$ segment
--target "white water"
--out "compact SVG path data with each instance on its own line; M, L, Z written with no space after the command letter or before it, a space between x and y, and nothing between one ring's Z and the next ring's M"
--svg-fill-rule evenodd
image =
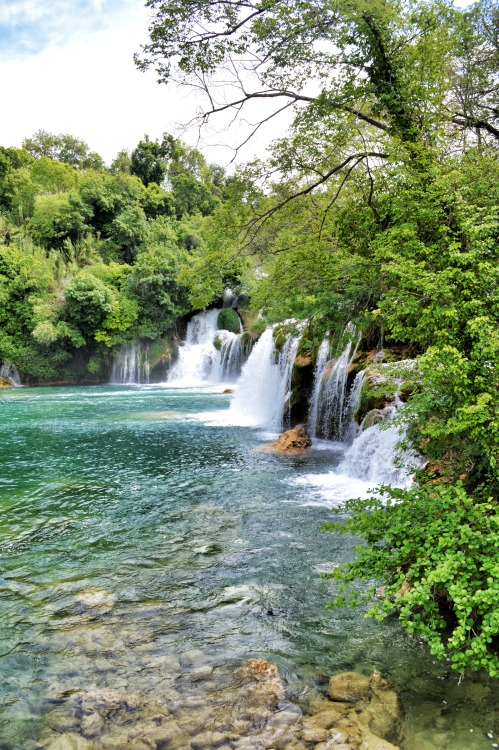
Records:
M241 332L237 334L216 328L220 309L213 309L195 315L188 323L185 341L179 350L179 355L177 361L170 371L168 377L168 383L180 387L193 387L209 383L234 382L240 374L244 355L242 327ZM215 339L221 342L220 350L216 348L214 344Z
M228 415L228 420L231 424L261 427L273 431L278 431L282 428L285 409L290 396L292 372L300 337L289 335L279 354L276 352L273 335L274 328L270 327L264 332L253 349L248 360L244 366Z
M219 353L213 343L217 329L217 321L219 309L205 311L194 316L188 323L185 342L180 348L177 361L170 371L168 377L168 382L183 386L193 386L209 380L213 366L219 358Z
M219 380L224 381L235 382L240 375L245 354L242 333L236 334L224 331L227 335L221 346L220 353L220 365Z
M0 368L0 377L3 377L9 379L15 387L21 387L21 382L20 375L18 369L14 366L5 362Z
M148 345L137 341L122 347L113 363L111 378L111 383L124 384L148 384L149 380L150 368L148 354Z
M399 455L404 467L404 469L396 465L396 445L400 440L401 436L398 430L394 425L388 426L382 423L371 426L359 434L345 452L344 456L337 469L339 473L367 481L371 487L380 484L390 484L397 487L409 487L412 481L408 464L413 463L415 457L407 453Z
M318 474L304 474L292 483L307 489L309 497L331 506L337 505L352 497L367 497L369 492L382 484L389 484L396 487L407 488L411 486L413 473L416 467L421 465L417 456L410 452L398 452L396 446L401 437L395 425L389 426L385 423L382 428L379 423L372 426L357 435L351 444L346 448L338 465L330 472Z
M346 441L353 438L352 429L352 420L361 384L357 379L352 390L348 393L348 377L350 368L357 351L361 335L350 322L345 329L344 335L347 339L347 344L336 361L328 359L329 347L327 340L322 343L319 351L315 375L315 379L310 418L310 430L312 437L318 437Z
M322 341L319 349L314 374L314 386L310 409L309 422L309 429L312 437L317 437L317 425L320 396L323 387L322 378L325 368L330 356L330 342L328 337Z
M323 342L319 350L310 413L310 423L314 436L321 432L328 438L335 436L337 443L323 442L322 449L334 448L337 465L334 471L320 474L306 474L296 479L294 483L308 489L310 496L334 505L352 496L365 496L368 490L382 483L402 487L410 486L412 470L395 466L396 444L400 437L394 425L384 429L374 425L357 434L358 428L352 418L360 395L363 373L358 374L349 390L348 373L361 336L351 325L346 328L347 343L337 361L330 360L329 342ZM289 335L281 351L277 354L273 335L275 327L269 327L258 340L244 366L229 410L196 415L206 423L251 426L274 432L282 430L290 395L293 366L301 335ZM178 387L206 386L229 379L236 381L244 354L241 335L217 330L218 310L209 310L194 316L189 323L185 343L181 348L178 361L170 372L169 383ZM223 342L219 351L213 344L215 337ZM401 458L405 464L414 456L405 456Z

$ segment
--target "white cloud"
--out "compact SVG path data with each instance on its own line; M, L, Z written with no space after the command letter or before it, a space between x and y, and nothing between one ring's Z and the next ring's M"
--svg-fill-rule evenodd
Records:
M19 146L24 138L41 129L56 133L70 133L85 140L109 162L121 148L133 148L146 131L152 137L159 137L163 131L171 129L175 120L179 119L184 106L178 94L157 85L153 74L143 74L134 67L133 54L146 39L146 15L141 9L111 29L90 35L82 35L66 46L50 48L36 55L27 58L0 62L0 96L3 103L3 115L0 121L0 144Z
M55 133L69 133L86 141L92 149L100 153L108 165L121 148L133 149L146 132L152 138L160 138L163 132L170 132L181 137L192 145L196 145L197 131L179 130L178 123L187 123L193 117L198 105L193 95L172 86L158 85L153 71L139 72L133 62L133 55L148 39L147 29L148 17L139 0L130 0L120 6L128 6L127 15L102 31L91 33L84 31L62 46L52 46L34 56L0 62L0 97L3 103L3 115L0 119L0 146L20 146L23 139L40 129ZM209 148L202 142L200 146L209 161L227 164L233 153L221 145ZM212 134L211 143L218 144L241 137L240 129L234 128L230 133ZM241 155L247 159L253 155L255 147L251 146ZM259 140L260 152L267 138Z

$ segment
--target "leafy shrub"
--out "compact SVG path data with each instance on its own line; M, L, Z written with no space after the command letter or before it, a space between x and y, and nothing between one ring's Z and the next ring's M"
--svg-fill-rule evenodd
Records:
M234 333L240 333L240 321L239 317L237 313L234 309L230 308L223 308L218 315L217 324L218 329L223 330L227 330Z
M340 581L339 592L330 606L356 605L361 594L350 585L358 578L372 582L373 577L385 583L382 595L367 614L379 620L395 613L411 634L425 637L432 653L439 658L449 658L454 669L486 669L491 676L499 676L499 590L497 579L499 560L499 518L496 504L490 496L478 501L467 493L462 482L433 484L431 480L410 490L382 487L378 496L347 501L340 511L354 514L343 522L326 523L323 528L328 531L360 536L369 546L357 545L357 559L324 576ZM369 599L376 591L372 587L368 593Z

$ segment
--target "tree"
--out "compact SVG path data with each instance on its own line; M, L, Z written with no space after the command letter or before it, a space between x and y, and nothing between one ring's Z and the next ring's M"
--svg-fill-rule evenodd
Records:
M253 131L283 111L294 111L292 148L285 149L286 159L277 166L282 170L314 174L313 184L320 186L339 169L371 159L385 159L387 144L404 143L413 157L418 153L415 144L435 140L435 123L441 123L448 89L447 70L453 54L451 26L455 13L441 0L423 3L340 0L334 4L303 0L259 2L204 2L197 0L174 2L149 1L145 4L156 13L150 28L150 41L135 62L143 69L154 66L161 82L176 79L184 84L193 85L207 94L209 103L202 120L232 110L239 115L258 99L272 105ZM308 147L304 142L303 131L314 134ZM285 151L280 143L281 158Z
M109 171L113 174L117 174L121 173L126 174L131 174L131 158L130 153L126 150L122 150L118 152L115 158L111 164Z
M113 298L112 291L101 281L87 272L80 272L66 289L65 296L65 306L64 315L67 321L81 331L85 337L93 335L108 315L113 312Z
M63 134L55 135L43 130L39 130L30 138L25 138L22 144L24 149L36 159L44 156L59 161L66 163L78 169L90 168L100 170L104 169L104 163L99 154L90 151L88 144L84 141L68 134Z
M457 28L456 43L457 53L451 77L451 94L449 104L449 110L452 121L462 133L481 147L485 142L499 147L499 107L498 103L499 83L499 9L495 0L483 0L475 4L460 17Z
M167 171L168 162L171 156L173 140L172 136L164 134L162 141L150 141L148 134L143 138L132 152L131 157L130 170L131 174L140 178L146 187L153 182L161 186Z

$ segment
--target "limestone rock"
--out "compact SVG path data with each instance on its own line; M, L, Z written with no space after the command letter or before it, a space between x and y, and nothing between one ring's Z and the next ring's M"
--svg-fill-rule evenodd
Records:
M329 739L329 733L324 729L318 727L314 728L310 727L305 727L301 733L301 737L304 742L311 742L315 743L324 742Z
M286 431L281 434L276 442L272 443L272 447L276 452L285 454L292 453L298 453L302 452L311 445L311 439L304 426L300 424L294 428Z
M310 355L310 354L306 355L297 355L294 361L294 366L298 368L301 368L309 366L312 364L312 359Z
M10 379L4 376L0 377L0 388L10 388L14 387L14 385Z
M223 392L223 394L233 394L235 391L235 389L230 388L226 388Z
M84 590L75 595L73 603L78 609L88 610L92 611L93 610L101 614L107 613L113 609L117 601L116 595L103 589L94 588Z
M46 746L46 750L92 750L93 744L88 740L74 733L65 733Z
M101 715L96 712L83 716L81 723L81 730L84 736L89 737L95 737L101 734L102 730L104 726L104 720Z
M354 703L368 697L370 690L370 680L367 676L354 672L346 672L331 677L329 685L329 695L333 701L344 701Z
M97 712L105 715L110 712L122 709L131 710L137 709L140 705L140 701L137 696L124 694L114 690L98 690L84 696L81 701L82 711L87 714L91 714Z
M399 747L394 745L386 740L380 738L372 734L364 734L362 742L360 746L360 750L400 750Z
M284 688L277 667L262 659L251 659L244 662L242 666L242 671L243 677L249 688L249 691L257 705L263 706L269 708L276 708L285 695Z
M157 750L157 744L154 740L149 737L145 736L138 736L140 737L135 737L130 740L127 746L132 750Z
M307 723L325 729L329 729L337 724L341 720L343 713L335 708L329 708L316 714L306 721Z
M371 696L369 704L362 712L367 719L370 730L376 735L383 737L391 735L397 728L400 718L400 713L397 693L393 689L389 688L387 683L382 678L373 682L373 678L371 678Z

